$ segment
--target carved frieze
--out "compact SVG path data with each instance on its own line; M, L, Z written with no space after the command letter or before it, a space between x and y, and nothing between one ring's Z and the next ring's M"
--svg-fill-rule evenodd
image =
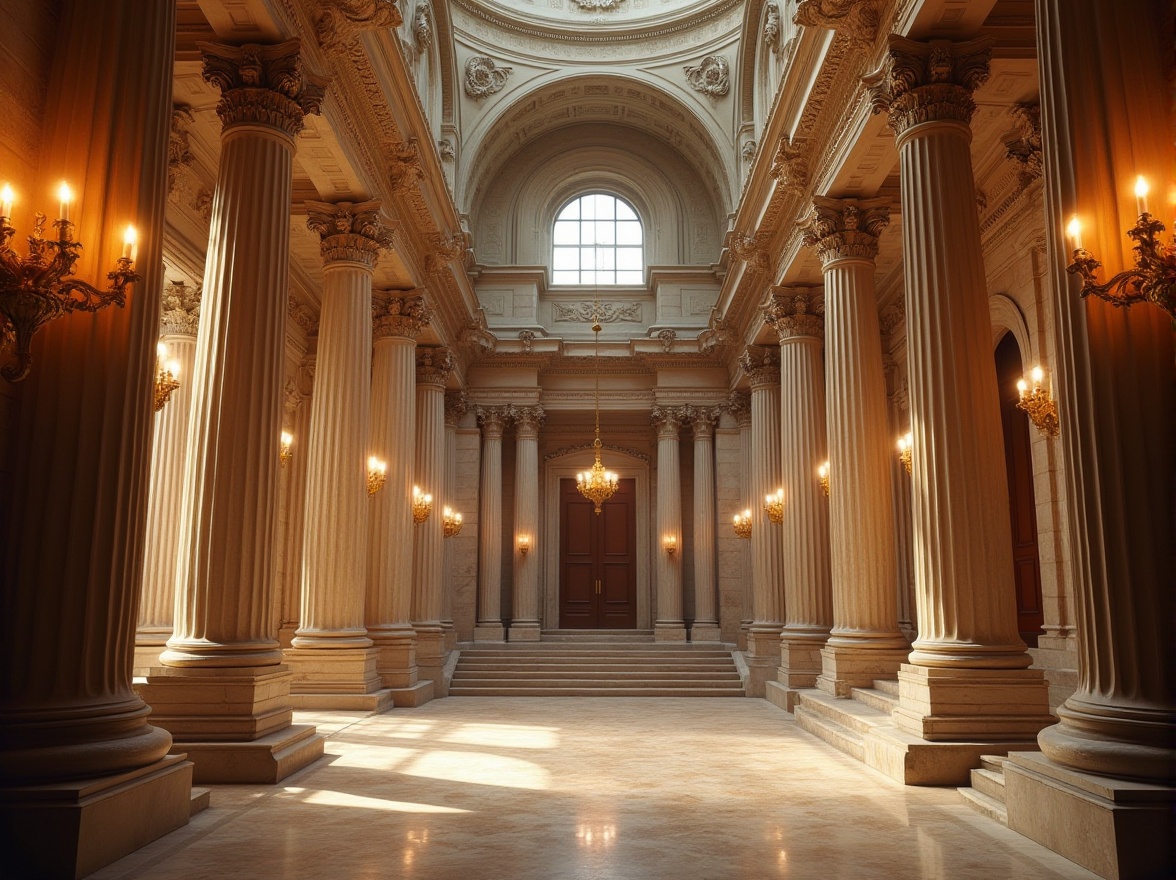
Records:
M961 43L942 40L917 42L891 33L885 59L879 70L861 79L869 91L873 113L887 111L890 125L898 137L917 124L933 121L955 121L969 124L976 108L971 94L988 79L992 39L987 37Z
M373 269L378 261L379 253L392 247L393 241L392 232L395 226L382 218L380 212L381 204L377 199L361 203L342 202L332 203L306 201L308 229L321 235L320 252L326 264L341 261L360 262Z
M703 58L698 66L684 66L687 82L690 87L696 91L711 97L721 97L728 94L730 87L730 69L726 58L720 55L711 55Z
M202 54L204 80L220 89L221 97L217 105L217 113L225 127L237 124L256 124L276 128L293 137L303 128L305 114L320 114L328 79L305 72L302 65L301 42L296 38L277 44L248 44L237 46L201 42L197 44Z
M454 356L447 348L439 347L422 347L417 349L416 362L416 378L417 384L430 384L444 386L456 367L456 362Z
M473 56L467 60L464 70L464 89L467 95L475 100L479 100L499 92L505 85L507 78L512 71L512 67L498 67L492 58L485 56Z
M642 309L640 303L600 303L582 302L575 304L554 303L554 321L561 323L591 323L595 318L601 323L631 322L639 324L642 320Z
M580 444L572 446L566 446L545 454L543 460L547 461L576 452L591 451L595 448L592 444ZM634 449L611 444L602 444L600 448L604 451L612 451L627 455L646 463L650 462L649 456Z
M878 238L889 222L890 205L887 199L858 200L854 199L831 199L824 197L815 197L813 202L814 212L803 225L803 243L809 247L815 247L824 266L837 259L855 258L875 260L878 250Z
M322 0L316 20L316 30L320 44L326 49L332 49L356 40L361 33L367 30L396 28L402 24L402 16L394 0Z
M808 149L807 139L798 138L794 141L787 135L782 135L773 158L769 173L785 190L802 193L808 185L807 157Z
M433 316L424 296L418 295L401 296L390 292L373 292L373 338L398 337L415 340L423 329L431 322Z
M417 181L424 177L424 171L421 164L418 140L414 137L407 141L398 143L391 151L389 157L388 172L390 189L394 193L401 193L413 187Z
M1018 185L1023 189L1042 176L1044 170L1043 165L1040 107L1039 103L1021 103L1013 106L1010 111L1016 128L1015 133L1004 141L1006 148L1006 158L1018 163Z
M823 338L823 317L817 312L818 298L817 292L813 288L792 287L794 288L773 287L771 298L764 311L765 322L772 326L781 341L797 337L808 337Z
M768 234L764 232L749 234L736 232L732 235L730 244L732 251L736 257L748 263L751 268L762 271L767 271L770 267L770 256L767 248Z
M575 4L582 9L593 11L606 11L618 8L624 0L574 0Z
M674 343L677 337L676 331L671 328L665 328L658 332L657 337L661 340L664 353L671 353Z
M757 346L748 346L739 359L740 366L748 377L753 390L759 388L771 385L779 385L781 381L779 355L777 349Z
M872 44L877 37L879 25L879 14L874 0L803 0L798 6L793 18L795 24L804 26L837 30L846 32L855 45L863 46Z
M199 288L189 288L183 281L171 282L164 288L162 296L161 327L161 334L196 336L199 319L201 292Z
M301 302L292 295L288 301L287 312L288 318L294 322L309 338L317 335L318 324L316 316Z

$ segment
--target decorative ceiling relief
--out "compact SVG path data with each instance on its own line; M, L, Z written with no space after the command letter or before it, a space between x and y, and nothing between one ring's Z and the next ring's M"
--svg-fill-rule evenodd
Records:
M510 67L497 67L493 59L486 56L473 56L466 62L464 74L464 88L467 95L477 100L493 95L503 88L507 78L512 71Z
M592 11L605 11L618 8L624 0L573 0L581 9Z
M686 79L688 83L694 90L712 97L721 97L728 94L730 87L729 64L723 56L717 55L705 56L698 66L685 66Z
M573 305L554 304L554 322L589 323L593 321L594 317L602 323L629 322L638 323L642 321L641 303L601 303L597 306L589 301Z

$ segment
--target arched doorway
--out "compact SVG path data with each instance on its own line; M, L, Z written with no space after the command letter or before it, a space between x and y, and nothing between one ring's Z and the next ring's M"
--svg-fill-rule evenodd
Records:
M1010 506L1015 584L1019 633L1029 647L1036 647L1044 620L1037 532L1033 466L1029 423L1026 414L1017 408L1018 396L1016 385L1024 372L1020 350L1012 332L1005 334L996 348L995 357L999 390Z

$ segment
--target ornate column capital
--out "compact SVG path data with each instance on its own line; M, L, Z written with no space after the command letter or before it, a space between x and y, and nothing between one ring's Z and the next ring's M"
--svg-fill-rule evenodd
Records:
M507 407L508 418L514 422L519 437L534 439L538 437L539 429L545 420L546 416L545 410L539 405L527 407L516 406L512 404Z
M736 391L731 392L725 405L725 409L731 414L741 428L751 426L751 412L750 395L746 392Z
M471 408L466 393L458 391L446 393L444 407L444 418L446 427L457 427L461 419Z
M477 421L482 431L483 439L501 439L508 420L508 408L499 406L491 407L476 406L475 410Z
M861 79L869 91L873 113L887 111L891 128L899 137L918 124L935 121L952 121L969 124L976 107L971 94L988 79L992 39L987 37L961 43L942 40L918 42L891 33L885 60L878 70Z
M164 289L162 297L161 334L169 335L196 336L199 319L201 292L199 288L190 288L182 281L169 283Z
M320 44L326 49L332 49L355 40L366 30L398 28L403 22L402 15L396 5L396 0L321 0L319 13L316 19L316 31Z
M685 406L687 420L691 423L695 440L710 438L720 415L720 407L705 407Z
M429 384L444 387L449 377L456 367L455 359L449 350L441 347L433 348L418 348L416 360L416 380L418 385L424 385Z
M263 125L277 129L292 137L302 129L305 114L319 114L329 79L304 72L302 67L301 42L296 38L277 44L248 44L237 46L201 42L197 44L203 58L203 79L219 88L221 95L216 111L225 128L239 124Z
M860 46L872 45L878 33L879 15L874 0L801 0L793 17L793 24L848 32L852 44Z
M685 420L686 407L656 405L651 408L650 418L653 425L657 430L657 435L659 439L677 438L681 423Z
M344 202L330 203L311 201L305 202L308 214L307 227L321 236L320 252L326 265L335 262L357 262L374 269L381 251L393 247L392 231L400 224L387 222L380 214L381 204L377 199L360 203Z
M741 356L739 361L743 370L748 377L753 391L762 388L779 385L781 380L780 372L779 355L775 349L756 346L749 346Z
M878 252L878 238L889 222L890 205L887 199L858 200L854 199L834 199L818 196L813 199L814 212L803 225L803 243L809 247L815 247L823 266L842 259L856 259L875 260Z
M383 338L396 337L415 340L432 319L432 312L423 295L410 295L400 296L375 292L373 296L373 339Z
M822 340L824 333L823 317L819 312L819 297L816 288L798 287L773 287L771 300L764 310L765 321L776 331L781 342L796 337L812 337Z

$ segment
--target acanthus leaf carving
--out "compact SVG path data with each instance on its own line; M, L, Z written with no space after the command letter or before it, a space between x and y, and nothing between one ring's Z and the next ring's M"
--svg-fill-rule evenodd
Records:
M804 246L816 248L823 265L837 259L858 258L874 260L878 252L878 238L889 223L890 205L887 199L856 200L815 197L813 201L814 212L802 225Z
M390 154L388 170L390 190L394 193L402 193L412 188L417 182L424 177L424 171L421 164L419 144L415 137L411 137L408 141L397 144Z
M395 337L416 339L422 330L432 321L433 313L423 295L400 295L388 290L388 292L373 292L372 310L373 314L373 338Z
M612 303L604 302L598 303L583 302L575 304L554 303L554 321L561 323L591 323L594 319L603 324L608 323L627 322L638 323L642 322L642 309L640 303Z
M770 385L779 385L781 380L779 354L776 349L758 346L748 346L739 359L740 366L748 377L753 389Z
M792 139L787 135L782 135L773 158L769 173L784 189L797 193L802 193L808 185L807 154L808 150L808 140L803 138Z
M687 82L693 90L712 97L722 97L728 94L730 87L730 69L726 58L720 55L710 55L703 58L698 66L684 66Z
M430 245L432 249L426 256L425 269L427 274L434 275L443 273L447 268L449 264L457 260L464 254L466 247L466 233L437 233L429 237Z
M823 319L819 311L820 300L816 289L797 287L773 287L770 300L764 311L765 322L772 326L781 341L795 337L808 337L823 338Z
M456 360L451 352L447 348L441 347L418 347L416 357L416 380L418 384L431 384L444 386L453 372L456 368Z
M464 89L467 95L475 100L479 100L501 91L512 71L511 67L499 67L489 56L473 56L467 60L464 70Z
M320 251L325 263L340 261L361 262L374 269L380 252L393 246L393 229L400 224L386 221L380 214L381 204L377 199L361 203L343 202L332 203L306 201L308 229L320 235Z
M161 333L165 335L175 335L196 336L199 320L201 297L201 290L197 288L189 288L184 281L171 282L164 288L162 296L161 325Z
M320 44L325 49L333 49L356 40L362 32L369 30L398 28L402 23L402 16L394 0L323 0L316 18L316 30Z
M738 258L748 263L749 267L762 271L767 271L770 267L770 256L767 249L769 235L765 232L758 232L753 234L737 233L732 234L730 243L731 249Z
M845 31L854 45L863 46L873 45L878 33L880 19L874 0L802 0L794 14L793 21L796 25Z
M1018 171L1018 181L1022 190L1042 176L1044 169L1043 162L1040 105L1036 103L1020 103L1013 106L1010 111L1016 128L1015 133L1004 141L1006 149L1006 158L1015 161L1020 167Z

